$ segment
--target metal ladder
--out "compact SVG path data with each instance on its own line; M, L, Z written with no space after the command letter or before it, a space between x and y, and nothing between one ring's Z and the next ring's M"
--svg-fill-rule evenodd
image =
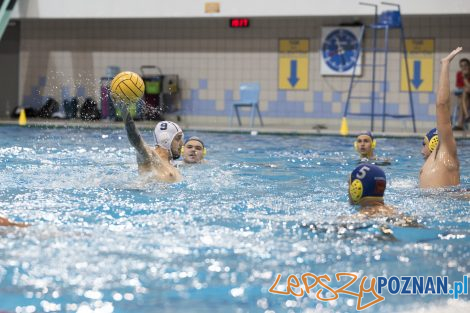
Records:
M372 64L363 64L361 65L372 70L371 79L362 79L357 77L356 72L357 60L353 70L347 98L340 132L344 135L348 133L346 121L346 116L370 116L371 120L371 125L370 130L374 132L374 120L376 116L382 117L382 132L385 131L385 117L400 118L411 118L413 125L413 131L416 132L416 127L413 101L410 84L408 62L403 25L401 21L400 5L394 3L382 2L385 5L389 5L397 7L398 11L383 11L379 21L377 10L378 5L360 2L361 5L373 6L375 9L375 20L373 24L362 26L361 34L359 39L360 57L363 51L372 52ZM404 57L406 69L410 109L411 114L390 114L386 112L387 97L387 74L388 60L389 42L388 38L390 29L399 29L400 33L400 46ZM355 113L349 112L351 100L370 100L371 104L371 111L368 113ZM355 96L353 90L356 85L365 83L371 85L371 92L370 96ZM373 32L373 44L371 49L363 49L362 44L366 29L371 29ZM377 39L379 31L383 32L383 39L384 43L383 47L377 48ZM383 79L377 79L376 71L378 67L383 67ZM377 52L383 52L383 63L377 63ZM382 113L375 113L375 108L376 104L382 104ZM377 85L381 86L383 91L383 97L378 96Z
M0 39L1 39L8 25L8 23L10 19L11 12L16 4L16 0L0 0Z

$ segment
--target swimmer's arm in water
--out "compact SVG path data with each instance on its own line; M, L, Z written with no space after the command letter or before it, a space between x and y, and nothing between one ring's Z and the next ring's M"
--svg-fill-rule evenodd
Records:
M439 144L446 148L448 152L456 156L457 150L455 139L453 135L451 121L450 85L449 78L449 67L452 60L458 53L462 51L462 47L458 47L447 56L441 60L441 70L440 72L436 106L436 119L439 138Z
M373 206L365 207L361 208L359 212L353 215L352 218L358 220L368 220L371 218L386 218L388 223L390 223L396 226L407 227L423 227L415 218L411 217L399 212L397 208L387 205L379 205L377 206Z
M369 217L379 216L386 217L396 216L398 214L396 209L393 207L386 205L381 205L377 206L370 206L361 208L358 214L359 216L368 218Z
M0 226L6 226L23 227L28 227L29 225L25 223L19 223L10 221L6 218L2 217L0 217Z
M151 159L151 157L146 147L145 143L140 134L132 118L127 109L127 105L121 104L120 106L128 138L131 144L137 151L143 162L147 161Z

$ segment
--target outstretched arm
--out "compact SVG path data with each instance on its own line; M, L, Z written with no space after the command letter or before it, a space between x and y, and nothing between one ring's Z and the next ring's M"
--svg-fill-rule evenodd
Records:
M12 222L7 219L8 218L0 217L0 226L9 226L22 227L26 227L30 226L25 223L22 223Z
M439 137L439 144L446 148L448 152L456 155L457 151L455 139L453 135L451 121L450 89L449 74L449 67L451 62L456 55L462 51L462 47L458 47L447 56L441 60L441 69L439 78L439 82L437 94L436 111L437 126Z
M144 159L144 161L150 160L150 156L145 146L145 143L138 130L132 118L127 109L127 105L120 103L120 107L125 125L126 130L129 141L131 144Z

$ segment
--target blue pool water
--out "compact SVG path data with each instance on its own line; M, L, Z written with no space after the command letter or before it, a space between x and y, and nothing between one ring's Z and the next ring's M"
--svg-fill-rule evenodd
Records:
M425 228L396 229L398 241L385 240L378 236L378 221L372 221L367 229L336 231L334 224L356 212L347 202L347 176L357 164L351 138L318 136L283 136L186 132L202 137L208 145L207 164L182 168L184 180L176 184L164 184L144 180L138 176L134 150L130 147L124 129L32 128L0 126L0 215L33 224L27 229L0 229L0 311L15 312L354 312L357 298L342 294L336 301L324 302L315 299L314 295L298 297L273 294L268 291L279 273L283 275L278 290L286 290L286 276L308 273L333 275L338 272L352 272L361 276L449 276L449 285L470 273L470 201L446 194L419 191L417 176L422 163L420 139L378 139L378 154L392 158L392 165L384 168L389 178L385 200L424 224ZM451 296L422 295L406 296L385 294L386 300L363 312L416 312L420 309L438 312L468 312L468 294L455 301ZM470 187L470 147L468 141L459 141L462 187ZM312 222L323 227L323 231L313 232L300 226L302 222ZM151 131L141 131L147 142L153 143Z

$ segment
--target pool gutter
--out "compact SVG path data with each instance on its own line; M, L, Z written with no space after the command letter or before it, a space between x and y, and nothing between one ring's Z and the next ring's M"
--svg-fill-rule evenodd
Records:
M184 122L182 124L184 131L195 131L221 133L232 133L258 135L291 135L296 136L303 135L312 136L310 135L325 136L339 136L339 130L334 130L318 128L313 129L301 128L282 128L278 126L274 127L256 127L252 128L246 127L197 126L184 127ZM123 122L118 121L102 120L98 121L94 121L47 119L42 119L32 118L28 120L27 125L23 127L68 128L124 128ZM374 132L375 137L398 138L422 138L423 133L397 132ZM153 130L157 121L136 121L136 124L139 129L144 129ZM466 139L470 139L467 135L467 131L454 132L454 135L457 140ZM18 125L17 120L8 119L0 120L0 126L13 125ZM360 131L352 131L346 137L355 137Z

